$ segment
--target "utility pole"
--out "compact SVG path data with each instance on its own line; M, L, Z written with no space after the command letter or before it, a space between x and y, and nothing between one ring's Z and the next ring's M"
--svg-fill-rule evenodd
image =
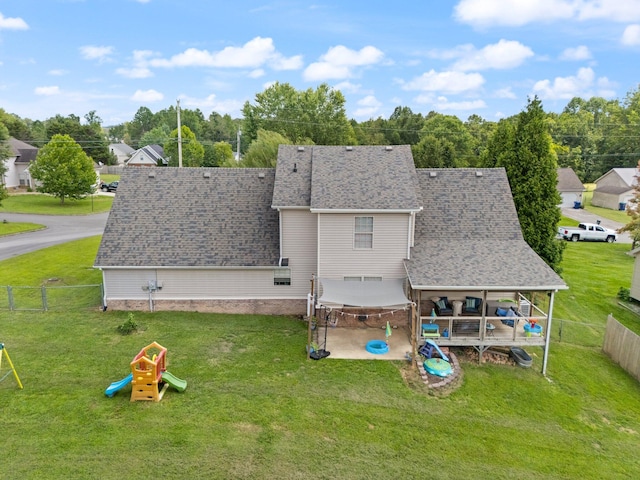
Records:
M177 116L178 138L178 164L179 168L182 168L182 137L181 132L180 109L180 102L178 98L177 103Z
M240 150L241 146L241 134L242 134L241 130L238 130L237 135L237 151L236 160L240 162L241 156Z

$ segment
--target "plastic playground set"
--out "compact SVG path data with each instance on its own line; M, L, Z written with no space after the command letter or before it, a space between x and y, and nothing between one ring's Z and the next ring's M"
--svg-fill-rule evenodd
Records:
M131 401L150 401L159 402L168 388L171 387L179 392L184 392L187 386L187 382L176 377L166 370L167 349L155 342L142 349L133 359L130 363L131 373L121 380L111 383L105 391L106 397L111 397L131 383Z

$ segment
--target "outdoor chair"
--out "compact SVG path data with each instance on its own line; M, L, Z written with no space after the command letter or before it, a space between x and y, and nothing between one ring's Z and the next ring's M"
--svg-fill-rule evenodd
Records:
M447 297L440 297L440 299L434 302L434 307L438 316L442 316L453 315L453 307L449 302Z
M481 314L482 304L482 299L477 297L473 297L467 296L465 301L463 304L463 308L462 310L463 314L472 315L477 315Z

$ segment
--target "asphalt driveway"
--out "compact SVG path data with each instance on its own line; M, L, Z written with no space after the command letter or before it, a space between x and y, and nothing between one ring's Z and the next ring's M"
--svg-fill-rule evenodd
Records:
M38 231L0 237L0 261L19 255L54 245L68 242L74 240L103 234L109 212L97 214L76 216L38 215L10 213L0 213L0 222L5 220L9 222L24 222L44 225L46 228Z
M599 219L602 226L613 230L617 230L625 225L608 219L598 217L598 216L584 209L562 208L562 214L567 217L581 222L592 223L596 223ZM628 233L618 234L618 243L627 243L631 244L632 240Z

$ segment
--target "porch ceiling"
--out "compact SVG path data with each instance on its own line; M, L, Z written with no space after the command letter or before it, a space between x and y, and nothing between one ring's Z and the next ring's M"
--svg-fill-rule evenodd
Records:
M412 249L412 258L405 261L405 266L412 289L434 289L469 290L467 289L504 291L513 290L528 291L559 290L568 288L564 281L522 240L494 240L484 239L478 240L457 238L453 240L423 240Z

